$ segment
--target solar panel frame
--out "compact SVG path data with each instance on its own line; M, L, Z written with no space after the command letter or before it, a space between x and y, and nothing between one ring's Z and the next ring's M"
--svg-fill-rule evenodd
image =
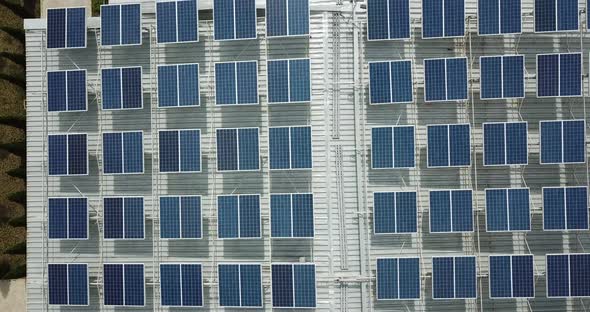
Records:
M104 230L105 218L104 210L105 204L104 205L105 199L122 199L122 229L121 229L123 237L119 238L106 238L106 231L103 230L103 240L108 241L140 241L146 239L146 233L145 218L146 220L145 198L142 196L105 196L101 199L103 212L102 218L103 224L103 228ZM126 235L125 226L126 222L125 217L125 199L141 199L142 203L142 224L143 233L141 238L129 238L125 237Z
M479 56L480 72L480 100L492 100L515 99L522 99L526 97L526 59L525 55L517 54L507 54L503 55ZM502 97L482 97L483 83L483 79L484 75L481 74L481 65L483 59L488 59L491 58L500 58L501 62L500 66L501 68L500 85ZM513 57L521 57L523 66L522 67L522 88L523 92L522 96L512 97L504 96L504 58L510 58ZM498 36L496 35L487 35L490 36Z
M313 130L311 125L307 125L303 126L288 126L270 127L268 128L269 132L268 148L269 154L268 158L269 160L268 162L269 170L274 171L304 171L313 170ZM288 129L288 139L289 151L288 149L289 157L289 168L271 168L270 156L271 152L271 146L270 133L271 129ZM292 129L296 129L299 128L310 128L310 151L311 167L298 168L294 167L293 152L292 146L293 141L292 136Z
M524 298L533 299L536 295L534 279L534 254L494 254L492 255L488 255L488 259L489 269L491 272L491 258L496 257L510 257L510 268L511 278L510 278L512 289L511 293L512 293L510 297L493 297L492 295L491 278L491 274L489 274L489 280L488 295L490 299L495 300L508 299L515 298ZM514 284L513 259L515 257L532 257L533 269L533 275L530 279L533 281L532 288L533 293L532 296L520 297L522 296L514 296Z
M428 140L426 141L427 157L427 168L456 168L471 167L472 158L471 141L471 125L467 123L461 123L459 124L431 124L427 125L427 133L430 127L443 126L447 126L447 149L448 159L447 161L448 165L442 166L431 165L429 160L428 153L428 144L429 146ZM469 156L470 154L469 164L465 165L451 165L451 151L450 130L452 126L467 126L469 133Z
M418 229L419 211L420 211L419 194L415 189L414 191L405 191L383 192L379 191L373 192L373 216L372 221L373 231L372 235L379 236L404 235L417 233ZM395 216L395 232L389 233L381 233L376 232L377 227L376 224L376 217L375 208L376 204L375 195L378 194L386 194L388 193L393 194L394 198L394 210L393 212ZM415 217L416 225L415 223L416 231L412 232L401 232L397 229L399 228L398 222L397 195L400 193L413 193L415 196Z
M199 63L180 63L176 64L167 64L169 65L161 64L157 65L156 75L159 82L160 76L160 68L167 68L176 67L176 75L177 79L176 83L177 101L177 105L163 106L161 105L160 94L160 89L158 85L158 108L161 109L193 107L200 107L201 105L200 86L201 82L200 75L200 67ZM180 105L181 90L180 86L181 82L180 72L179 68L182 66L195 66L196 64L197 70L197 74L198 78L196 86L196 90L198 97L197 103L194 105ZM178 0L165 0L162 2L174 2ZM182 1L194 1L192 0L179 0Z
M262 225L262 204L260 200L262 196L259 194L223 194L218 196L217 194L215 204L216 202L217 220L217 240L258 240L263 238L262 235L263 230ZM247 196L254 196L258 198L258 219L257 217L258 225L258 236L248 237L241 237L241 230L242 225L240 221L241 208L240 205L240 198ZM237 204L237 217L237 237L220 237L220 225L221 223L219 219L219 199L222 197L235 197Z
M143 76L143 66L125 66L123 67L114 67L102 68L100 72L101 82L101 109L105 111L128 110L140 110L144 108L144 99ZM140 90L140 107L125 107L124 97L124 85L126 84L123 80L123 69L137 69L139 68L140 72L139 76L140 80L139 82ZM104 108L104 99L103 94L107 93L109 92L105 92L105 87L109 84L105 84L103 80L103 72L107 70L118 70L119 74L118 74L120 86L120 107L114 108Z
M161 276L162 266L167 265L178 265L180 270L180 277L179 281L180 285L180 291L181 305L165 305L163 302L163 296L160 296L160 305L164 307L189 307L187 308L194 307L192 308L199 307L204 307L204 303L205 299L203 295L204 294L203 285L203 267L202 263L192 262L161 262L159 265L160 271L159 269L160 282L162 279ZM182 267L185 265L194 265L198 266L201 273L200 286L201 293L200 291L201 305L184 305L183 288L183 274ZM160 290L160 294L162 294L162 286L161 282L159 284Z
M434 234L457 233L472 233L475 231L473 218L475 214L473 210L473 200L474 202L473 195L473 189L437 189L429 191L429 233ZM432 192L449 192L449 213L450 231L433 231L432 227L433 223L433 215L430 209L431 202L430 201L430 197ZM470 209L471 215L471 230L464 231L462 230L455 230L453 222L453 193L458 192L463 192L465 191L470 192L471 198L471 211Z
M402 256L398 256L394 257L376 257L375 264L375 297L377 301L382 302L394 302L401 301L418 300L422 299L422 293L421 289L422 285L422 278L421 274L422 272L420 257ZM391 259L397 260L397 265L398 269L397 272L398 278L397 276L398 284L398 298L379 298L378 290L379 288L378 269L377 263L381 260L389 260ZM419 273L418 284L419 285L418 294L419 296L416 298L399 298L401 291L401 282L399 277L400 273L399 266L399 260L401 259L414 260L418 260L418 275Z
M404 59L400 60L394 60L376 61L372 61L368 62L369 74L369 88L368 92L370 105L377 105L400 104L409 104L414 103L414 86L413 82L414 74L413 72L414 68L414 62L410 59ZM370 80L371 74L371 65L380 63L389 63L389 75L388 79L389 85L390 102L373 102L371 98L371 84ZM411 100L407 101L394 101L393 98L394 94L393 90L394 86L392 82L392 76L394 75L393 70L393 63L407 63L408 61L410 64L410 77L411 91L410 89L411 96ZM377 40L380 41L386 41L384 40ZM391 39L386 39L387 40Z
M122 263L118 262L108 262L103 264L102 269L103 278L102 289L102 293L104 294L106 293L105 289L104 276L104 267L107 265L122 265L122 286L121 284L123 295L122 299L124 303L123 305L110 305L106 304L106 298L103 299L104 306L115 307L146 307L146 297L145 278L146 274L145 269L145 264L137 262ZM129 265L141 265L143 273L143 305L129 305L125 304L125 296L126 298L125 289L125 267Z
M49 298L47 304L50 306L90 306L90 300L89 287L90 289L89 278L88 263L71 263L59 262L57 263L48 263L46 268L49 273L49 266L54 265L66 265L66 279L68 291L67 292L68 304L55 304L49 303ZM86 266L86 300L87 304L70 304L69 283L69 265L81 265ZM47 284L48 294L49 292L49 275L46 280L48 280Z
M520 23L520 31L518 32L502 32L501 28L503 19L502 18L502 0L494 0L498 2L498 17L499 15L498 24L499 33L482 34L480 31L481 27L480 25L482 20L480 16L480 8L479 1L483 0L479 0L478 3L477 17L478 23L478 36L492 36L511 35L522 34L523 23L522 14L522 1L520 0L515 0L519 2L520 11L519 9Z
M162 222L160 222L160 235L159 239L164 241L185 240L203 240L203 228L202 195L162 195L158 197L158 216L161 221L161 199L166 198L179 198L179 233L180 237L176 238L162 237ZM200 233L198 238L188 237L183 237L182 214L182 198L198 198L199 202L201 206L199 220L200 218Z
M113 47L118 46L140 46L143 44L142 27L142 13L141 4L137 3L114 3L112 4L104 4L100 5L101 30L101 46ZM119 44L113 44L107 45L103 44L102 35L103 37L102 28L102 19L103 15L102 12L103 8L109 6L119 6L119 15L120 19L119 26ZM122 10L123 10L123 6L139 6L139 20L140 24L139 31L139 43L122 43L124 30L123 27L123 20L124 18Z
M536 98L554 98L558 97L563 98L575 97L579 97L583 96L585 86L583 82L584 68L583 69L584 63L583 54L580 52L573 52L569 53L546 53L536 54L536 66L537 72L536 81ZM580 55L580 74L579 78L580 86L580 93L575 95L561 95L561 55ZM540 81L539 80L539 56L554 56L556 55L558 56L558 70L556 80L557 78L558 94L556 95L546 95L548 96L539 95L539 90L541 89L539 85Z
M145 173L145 153L143 141L144 139L144 135L143 130L136 131L132 130L130 131L102 131L102 148L103 146L102 157L103 161L102 172L103 175L137 175ZM124 142L123 135L126 133L141 133L141 143L142 165L142 172L125 172L125 159L123 149L124 151ZM104 150L104 134L120 134L121 136L122 154L121 158L122 172L112 173L105 173L104 171L105 167L104 162L105 157Z
M273 0L266 0L265 7L265 36L269 39L281 38L285 38L310 37L309 31L310 15L311 17L310 1L306 0L307 2L307 23L308 25L307 34L289 34L289 18L288 9L290 0L286 0L286 25L287 35L269 35L268 26L268 11L269 13L268 6L268 2Z
M233 28L234 32L232 38L224 39L218 39L215 30L215 26L213 28L212 32L214 41L228 41L249 40L253 40L258 39L257 34L258 36L258 31L256 7L256 1L254 0L252 2L254 5L254 22L255 28L254 37L241 38L237 38L237 32L238 26L236 19L236 9L235 11L236 6L235 2L240 0L232 0L233 6L234 8L232 12L233 18ZM215 25L215 5L215 1L211 1L212 5L213 15L213 24Z
M416 129L414 125L394 125L392 126L375 126L371 127L371 147L370 145L371 153L371 170L380 170L403 169L416 169ZM392 146L392 161L393 167L374 167L373 154L374 149L373 146L373 129L387 129L389 128L391 129L392 137L391 148ZM396 127L397 129L408 128L412 129L413 135L413 166L409 167L405 166L396 166L395 157L395 151L396 153L395 144L396 140L395 131Z
M280 309L282 310L287 309L291 309L295 308L298 309L315 309L317 306L317 275L315 275L317 273L316 269L316 264L312 262L299 262L295 263L287 262L271 262L271 304L273 309ZM272 274L274 265L281 266L286 265L291 266L292 276L292 287L291 289L293 293L293 306L275 306L274 300L272 293ZM314 271L314 293L315 293L313 306L296 306L296 301L295 296L296 298L295 277L295 266L309 266L313 266Z
M64 87L66 94L65 103L66 101L66 110L50 111L49 108L49 100L50 96L49 95L52 91L52 89L48 87L46 96L47 100L47 108L48 106L47 113L52 114L63 112L84 112L88 111L88 98L87 75L87 69L77 69L73 70L67 70L47 71L46 78L48 82L50 73L58 73L65 72L65 83ZM85 81L84 84L84 90L85 100L84 98L85 107L83 110L79 109L69 109L69 98L68 77L67 72L84 72Z
M587 145L587 141L586 137L587 133L586 128L586 123L584 119L573 119L569 120L543 120L539 121L539 137L540 135L539 144L539 162L541 165L562 164L584 164L587 160L587 156L585 151L584 154L584 161L580 162L564 162L565 156L565 152L566 148L564 143L564 139L563 130L565 122L582 122L584 126L584 142L583 146L586 147ZM543 150L543 147L541 133L542 125L545 123L553 123L557 122L561 123L561 162L543 162L541 155Z
M429 103L452 102L458 102L465 101L469 100L469 70L468 61L467 57L441 57L439 58L429 58L423 60L424 76L424 102ZM426 67L428 62L441 61L439 60L444 60L444 65L445 71L444 75L445 77L444 81L445 85L445 99L427 99ZM465 60L465 74L466 78L465 82L466 96L465 98L453 99L449 99L449 77L448 62L451 60ZM463 39L463 36L459 37Z
M72 47L68 46L67 26L68 14L69 9L84 9L85 13L86 7L77 6L79 7L73 7L51 8L46 8L46 16L49 16L49 11L64 10L65 14L64 37L64 46L60 47L49 47L49 39L46 40L46 49L49 50L74 49L82 49L87 47L87 21L85 16L84 21L84 46L74 46ZM49 31L47 26L46 31L49 32Z
M176 11L175 17L176 25L176 41L164 42L160 42L158 37L156 41L158 45L165 45L181 43L196 43L200 42L199 25L199 7L198 0L156 0L155 10L156 18L156 30L158 25L157 19L158 3L170 3L174 2ZM194 1L196 8L196 13L195 11L196 19L196 40L179 41L180 24L179 21L178 6L179 2L183 2L184 1ZM157 32L156 35L157 37ZM157 65L160 66L162 65Z
M217 158L216 156L217 161L216 170L218 172L256 172L261 171L260 160L258 163L258 169L240 169L240 159L239 154L240 156L239 134L239 130L250 129L256 129L258 136L258 159L260 159L260 129L257 127L246 127L242 128L216 128L216 150ZM233 170L219 170L219 153L218 138L220 130L236 130L236 149L237 169Z
M578 14L575 15L577 19L577 28L575 29L560 30L558 29L560 21L559 18L559 6L558 2L561 0L555 0L555 21L554 28L550 30L537 30L537 2L536 0L533 6L533 29L534 33L551 33L555 32L559 33L564 32L578 32L580 28L580 22ZM579 4L577 0L573 0L576 1L576 12L579 13Z
M549 276L545 280L546 298L589 298L590 295L580 296L571 296L571 280L572 282L571 275L571 256L579 256L590 257L590 253L565 253L561 254L557 253L547 253L545 256L547 271L549 266L548 263L548 257L558 256L562 257L567 255L568 269L568 285L570 286L568 290L569 296L549 296ZM546 276L548 275L546 272Z
M483 189L487 199L487 191L494 191L499 190L506 191L507 205L507 212L506 210L508 220L508 224L509 230L490 230L488 227L488 214L487 201L484 201L486 206L485 209L485 223L486 227L485 232L495 233L500 232L500 233L513 232L528 232L532 231L531 214L532 214L530 206L531 206L530 192L530 188L526 187L521 188L489 188ZM509 192L511 190L527 190L529 207L528 209L529 223L529 230L516 230L510 228L510 208L509 201L510 203Z
M270 71L268 70L266 71L267 83L267 101L269 105L282 104L306 104L311 103L313 98L311 78L311 58L291 58L289 59L277 59L267 60L267 69L268 67L268 63L273 62L287 61L287 96L289 100L287 102L281 101L270 101L269 98L270 88L270 84L272 80L270 76ZM309 100L303 101L291 100L291 77L290 73L291 67L291 61L298 61L307 60L309 67L309 96ZM271 1L273 0L266 0Z
M88 133L81 133L69 132L67 133L54 133L48 134L47 138L48 142L48 147L49 145L49 137L56 136L65 136L66 140L66 168L67 174L49 174L49 148L47 153L48 171L48 175L54 177L77 176L89 176L89 168L88 137ZM86 151L86 173L81 174L73 173L69 173L70 162L69 155L69 137L78 135L83 135L86 139L86 143L85 147Z
M408 23L407 22L408 27L408 31L409 35L406 37L395 38L391 38L391 29L392 19L390 14L391 10L389 7L390 1L386 0L387 8L387 28L388 38L384 39L370 39L371 37L370 29L369 25L368 14L367 16L366 31L367 35L366 37L369 42L389 41L392 40L401 40L405 41L412 38L411 15L411 2L408 0L406 0L408 7L408 13L409 13L407 17ZM371 1L367 1L367 15L371 5Z
M201 133L201 129L168 129L166 130L158 130L158 147L160 147L160 134L166 132L176 132L178 133L177 137L178 141L178 171L161 171L161 164L159 167L159 174L171 174L194 173L202 173L202 154ZM191 131L189 132L197 131L199 139L198 141L199 147L199 156L198 154L199 162L199 170L182 170L182 159L181 154L182 156L181 133L184 131ZM161 157L159 157L159 161L163 161Z
M587 231L590 227L590 213L588 213L588 203L585 210L586 213L585 228L577 229L573 228L573 229L568 228L568 215L567 196L568 198L567 189L584 189L586 192L586 204L588 201L588 186L574 186L558 187L544 186L542 188L543 218L543 231L552 232L574 232ZM545 218L546 214L545 203L545 197L544 199L546 189L563 190L563 194L564 200L563 205L564 221L563 228L553 229L545 228Z
M310 193L271 193L269 199L273 196L289 196L290 200L290 209L291 215L290 219L291 225L290 232L290 236L274 236L271 229L271 239L282 240L313 239L315 238L315 218L314 195L311 191ZM311 195L312 204L312 220L311 229L313 233L312 236L294 236L294 219L293 215L294 215L293 211L294 207L294 195ZM272 228L273 221L273 216L272 209L270 201L269 202L270 211L269 216L269 222Z
M483 143L483 151L484 167L501 167L505 166L516 167L524 166L529 164L529 158L530 148L528 142L528 122L524 121L515 121L513 122L486 122L482 123L482 128L485 134L485 125L497 125L501 124L504 125L504 164L489 164L485 163L486 148L485 143L485 137ZM507 125L510 124L525 124L526 138L525 136L526 142L526 156L527 160L526 163L522 163L510 164L508 162L508 153L509 155L508 148L508 141L509 137L507 133L508 132Z
M445 12L444 14L445 8L444 1L442 1L442 6L441 10L442 18L442 36L429 37L425 37L424 32L424 25L425 21L424 14L424 0L422 0L421 5L422 5L421 32L421 38L424 39L432 39L455 38L463 38L465 35L465 30L466 26L465 26L466 4L466 0L463 0L463 35L457 36L445 36L445 27L444 29L445 21Z
M48 197L47 207L48 215L50 210L49 207L49 201L59 199L66 199L66 230L67 238L54 238L50 237L49 233L51 225L49 217L48 218L48 230L47 239L51 241L72 240L77 240L75 241L84 240L89 240L89 229L90 223L89 219L88 198L84 196L75 197L72 196L68 197ZM84 199L86 202L86 238L69 238L70 232L69 230L70 226L69 209L70 211L69 203L69 199Z
M222 265L227 265L238 266L238 277L239 281L238 292L240 297L239 299L240 303L242 302L241 293L242 295L241 278L241 265L255 265L259 267L260 271L260 292L261 296L260 299L261 305L257 306L244 306L240 305L236 306L229 306L221 304L221 296L218 296L218 302L219 306L226 308L241 308L246 309L255 308L259 308L264 306L264 299L262 271L262 267L261 263L237 262L221 262L217 264L217 275L218 279L217 288L217 293L220 294L221 282L220 283L221 278L219 276L219 267Z
M260 92L259 94L260 86L258 76L259 75L258 68L259 65L257 60L251 60L246 61L241 61L219 62L214 62L214 69L215 95L215 106L223 107L228 106L243 106L260 105ZM256 102L250 103L239 103L239 93L238 64L241 63L256 63ZM217 70L217 66L222 64L234 64L234 73L235 91L235 95L234 102L229 104L219 104L217 97L217 77L218 75Z
M465 255L463 256L436 256L432 257L433 263L431 283L431 288L433 293L431 298L434 300L461 300L476 299L478 296L478 289L477 285L478 281L477 272L478 265L477 264L477 258L474 256ZM456 282L453 286L453 290L454 296L451 298L435 298L434 295L434 259L440 259L443 258L452 258L453 262L453 279L455 280L457 275L456 268L456 259L461 258L474 258L475 280L475 285L474 289L475 297L462 297L460 298L456 296L456 289L457 285Z

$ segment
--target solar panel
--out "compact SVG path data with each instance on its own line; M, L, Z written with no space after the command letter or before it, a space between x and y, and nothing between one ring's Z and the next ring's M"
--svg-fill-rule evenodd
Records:
M515 188L513 189L486 189L486 223L488 232L511 231L530 231L531 227L530 214L530 210L529 189L525 188Z
M430 191L430 233L459 232L473 232L473 226L472 190L447 190L443 191Z
M470 124L452 124L448 125L427 125L428 139L427 145L428 163L428 168L439 167L455 167L470 166L471 157L470 152Z
M218 264L218 277L219 305L225 307L262 307L262 293L261 270L260 264Z
M102 83L102 110L127 109L143 109L142 69L139 65L138 67L108 68L102 69L101 73Z
M164 43L199 42L198 25L198 1L194 0L184 0L172 1L167 0L156 2L157 43Z
M216 129L217 139L216 137L217 147L217 171L256 171L260 169L259 154L259 128L223 128L221 129Z
M163 130L159 131L159 144L160 172L164 173L183 172L201 172L201 166L200 135L200 129L191 129L189 130Z
M270 199L271 227L271 238L314 238L314 232L313 194L271 194Z
M215 63L215 81L216 105L258 105L258 100L257 61L243 61L239 62L235 62Z
M589 229L588 218L588 207L587 202L588 196L586 187L543 187L543 211L544 231L559 230L585 230Z
M107 46L130 45L141 45L141 9L140 4L111 4L107 5L101 5L101 46Z
M422 39L439 38L464 37L465 27L464 23L465 15L465 5L464 0L447 0L443 1L439 0L422 0Z
M201 264L187 263L168 263L164 264L160 264L160 279L161 301L161 306L166 306L199 307L203 306L203 298L202 269Z
M565 297L586 297L590 296L590 254L547 254L546 259L547 298Z
M477 297L477 291L476 260L475 256L457 256L453 257L433 257L432 270L432 279L433 299L473 299Z
M425 85L424 98L426 102L455 101L464 100L468 100L467 89L467 58L462 57L456 58L424 59L425 77Z
M214 40L225 40L256 39L256 11L255 0L213 0L213 7L214 33Z
M303 263L299 263L293 264L289 263L271 264L272 284L272 305L276 308L311 308L316 307L315 264Z
M484 166L524 165L528 164L527 122L495 122L493 123L483 123L484 139Z
M541 151L540 160L541 164L583 163L586 161L585 120L562 120L558 121L540 121L540 147Z
M47 106L48 112L87 111L86 71L86 69L81 70L53 71L47 72Z
M578 31L578 0L535 0L535 32L545 32L568 31Z
M403 60L399 61L369 62L369 72L370 84L369 88L370 100L370 104L382 104L409 103L413 102L412 64L411 60Z
M103 174L129 174L138 173L140 174L144 172L143 149L143 131L129 131L125 132L103 132Z
M266 34L268 38L292 36L303 36L309 34L309 0L266 0Z
M269 127L269 164L271 170L283 170L306 169L312 169L311 126L303 126L301 127Z
M84 175L88 174L87 134L53 134L48 136L48 173L51 176Z
M304 59L269 60L267 63L268 99L269 104L280 103L300 103L309 102L311 98L310 69L310 58Z
M420 289L421 285L420 280L420 258L378 258L376 272L376 284L377 300L409 300L420 299Z
M371 164L373 169L402 168L411 168L415 167L415 143L414 139L415 131L414 126L393 126L391 127L376 127L372 128L372 142L371 151L372 160Z
M47 268L48 278L49 305L87 306L89 301L88 274L88 269L87 264L54 264L50 263Z
M48 198L48 239L69 239L73 240L88 239L88 215L87 198Z
M524 65L524 56L520 55L511 55L509 56L489 56L480 58L481 83L480 92L480 98L487 100L496 99L525 98Z
M413 233L417 232L417 192L376 192L373 194L374 202L374 211L373 216L374 234L392 234Z
M163 65L158 66L158 107L162 108L175 107L200 106L199 66L199 64Z
M569 97L582 96L582 53L558 53L554 54L537 54L537 97Z
M410 19L410 5L409 0L400 0L396 1L382 0L370 0L367 4L368 24L367 33L368 40L409 39L411 34Z
M53 8L47 9L47 49L81 48L86 48L86 12L84 7L79 7L77 8Z
M535 298L534 286L533 255L503 255L501 256L489 256L489 265L490 299L516 298Z
M480 36L490 35L513 34L518 34L522 32L521 25L521 0L478 0L478 32Z
M165 239L198 239L202 238L202 221L201 196L160 196L160 238Z
M260 195L221 195L217 197L218 221L218 238L223 239L261 238L260 203Z
M103 266L103 283L104 305L109 306L145 306L145 301L144 268L144 264L129 264L131 263L119 264L105 263Z
M144 202L143 197L105 197L103 200L103 205L104 239L144 239L145 235L144 224Z

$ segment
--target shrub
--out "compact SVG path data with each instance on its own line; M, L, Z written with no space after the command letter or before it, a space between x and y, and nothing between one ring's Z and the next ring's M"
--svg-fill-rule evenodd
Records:
M22 255L26 254L26 242L24 241L19 243L18 243L11 247L6 250L5 253L6 254Z

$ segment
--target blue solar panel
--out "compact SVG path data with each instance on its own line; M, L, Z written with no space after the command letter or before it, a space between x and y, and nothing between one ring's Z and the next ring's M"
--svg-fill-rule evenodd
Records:
M422 16L422 38L426 39L433 38L458 37L464 36L465 30L464 20L465 18L465 13L464 0L422 0L422 7L423 11Z
M510 122L506 123L483 123L484 137L484 166L511 165L525 165L528 163L527 126L527 122Z
M101 5L101 45L105 46L128 45L137 45L141 44L141 11L140 4L130 4L114 5Z
M449 191L430 191L430 233L455 232L469 232L473 231L473 219L472 194L472 190L453 190Z
M56 134L54 135L48 135L48 149L49 175L57 176L72 175L88 175L87 134Z
M376 277L376 284L377 300L403 300L420 299L420 267L419 258L381 258L377 260Z
M227 307L262 307L262 295L261 266L258 264L218 264L219 302L220 306Z
M311 129L308 125L303 127L273 127L269 128L269 162L271 170L306 169L311 169L312 167Z
M144 264L104 264L103 269L103 275L104 305L111 306L145 306Z
M488 35L511 34L521 33L521 0L478 0L478 17L479 35Z
M158 67L158 107L175 107L196 106L200 105L199 67L198 64L184 64L180 65L164 65Z
M470 126L467 124L454 124L450 125L431 125L427 126L428 136L428 142L427 146L428 156L428 167L453 167L470 166L471 157L470 152Z
M143 197L108 197L103 199L103 209L104 213L103 217L104 227L104 239L144 239L144 206Z
M271 220L271 238L314 238L313 194L271 194L270 200Z
M86 70L71 70L67 71L53 71L47 73L47 106L49 112L86 111L87 107L86 78Z
M459 58L429 59L424 59L425 77L425 102L451 101L467 100L467 58L461 57Z
M543 208L544 230L585 230L589 229L588 218L587 191L587 187L545 187L543 190Z
M535 0L535 32L575 31L578 30L578 0Z
M309 0L266 0L266 23L267 27L266 32L268 38L276 37L295 36L309 35Z
M566 121L540 121L540 143L541 151L540 164L546 164L577 163L584 163L586 151L585 134L585 120L568 120Z
M413 102L413 91L412 68L411 60L403 60L401 61L373 62L369 63L370 89L370 104L409 103Z
M193 130L167 130L159 132L159 142L160 172L200 172L201 168L200 137L200 130L195 129Z
M239 105L258 104L258 100L257 61L245 61L241 62L215 63L215 79L216 101L216 105Z
M409 0L392 1L388 0L371 0L367 2L368 25L368 40L408 39L410 38L411 31L410 26L410 6Z
M290 307L299 308L312 308L316 306L315 264L272 264L271 270L272 278L272 306L278 308L286 308Z
M142 71L142 67L127 67L125 68L110 68L102 69L102 107L104 110L123 109L143 109Z
M586 297L590 296L590 254L553 254L546 256L547 295L548 298L557 297Z
M217 171L251 171L260 169L259 156L259 141L258 128L245 128L233 129L226 128L222 129L217 129Z
M290 59L288 60L276 60L268 61L268 75L267 79L268 83L268 103L295 103L308 102L311 100L310 69L310 59Z
M213 0L213 7L214 31L214 40L229 40L252 39L256 39L256 13L255 0Z
M223 195L217 197L218 219L218 237L222 239L257 238L261 238L260 225L260 195Z
M505 231L530 231L531 226L530 215L529 189L523 188L521 189L486 189L486 223L488 232Z
M82 48L86 47L86 13L85 8L81 7L82 8L59 8L47 9L47 49L72 48Z
M168 196L166 197L160 197L160 237L164 239L202 239L201 200L200 196Z
M388 234L417 233L417 196L416 192L374 192L374 213L373 217L375 234Z
M198 4L196 0L180 0L176 1L158 1L156 4L157 41L159 43L194 42L199 41L198 28Z
M88 239L88 217L87 198L48 198L48 239Z
M415 143L414 139L415 131L414 126L395 126L391 127L376 127L372 129L372 169L398 168L411 168L415 167Z
M433 299L461 299L476 298L477 294L476 287L477 287L476 264L476 260L475 256L459 256L455 257L433 257L432 270L433 270L432 277Z
M71 305L84 306L88 305L88 273L87 264L48 264L47 270L48 274L49 304L52 305Z
M524 56L518 55L512 55L510 56L499 56L481 57L480 61L481 65L481 91L480 95L481 99L494 99L517 98L522 98L525 96L524 77Z
M507 298L534 298L534 286L533 255L509 255L507 256L489 256L489 263L490 298L494 299Z
M203 298L202 273L201 264L183 263L185 264L174 264L160 264L160 279L161 301L161 306L191 306L196 307L203 306Z
M140 131L132 131L130 132L119 132L103 133L103 174L120 174L143 173L143 133Z
M582 57L581 53L563 53L559 54L537 54L537 97L561 97L582 96Z

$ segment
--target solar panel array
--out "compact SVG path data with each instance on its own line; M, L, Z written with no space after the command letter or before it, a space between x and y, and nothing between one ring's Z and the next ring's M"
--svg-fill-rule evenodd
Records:
M62 112L83 111L87 111L87 93L86 70L83 69L79 70L55 71L47 72L47 102L48 112Z
M261 264L218 264L219 304L222 307L262 307L262 295Z
M54 176L77 175L88 175L88 161L87 138L87 134L71 134L52 134L48 136L48 149L47 153L48 161L48 174Z
M106 46L131 45L137 45L141 44L141 9L140 4L123 4L121 5L115 4L109 5L101 5L101 45Z
M158 66L158 106L162 108L175 107L200 106L199 64L163 65Z
M159 133L159 140L160 172L201 172L201 159L200 136L201 133L199 129L191 129L189 130L161 130Z
M483 123L484 139L484 166L511 165L526 165L528 162L528 157L527 122L503 122L499 123Z
M271 194L270 199L271 227L271 238L314 238L313 199L313 193L303 194L293 193L295 194Z
M261 238L260 195L221 195L217 197L218 221L218 238L223 239L234 239L257 238Z
M256 30L256 11L255 0L213 0L214 40L233 40L256 39L257 35Z
M272 264L271 269L272 279L272 301L273 307L284 308L312 308L316 306L316 291L315 264L291 263Z
M374 200L374 234L392 234L413 233L417 233L417 222L418 218L417 203L417 192L376 192L373 194Z
M71 8L53 8L47 9L47 41L46 45L47 49L86 48L86 9L82 7L73 7Z
M202 221L201 196L162 196L160 199L160 238L165 239L202 239Z
M549 298L582 297L586 297L590 296L590 254L546 254L546 261L547 295Z
M415 167L415 130L414 126L396 126L392 127L376 127L372 129L372 169L399 168L411 168Z
M174 1L166 0L156 2L157 43L176 43L199 42L198 23L198 0L180 0Z
M48 303L51 305L63 305L84 306L89 304L89 291L88 268L88 264L56 264L50 263L47 267L49 291L48 297L49 297Z
M383 258L377 259L376 269L377 287L377 300L405 300L420 299L421 278L420 273L420 258Z
M144 206L144 201L143 197L105 197L103 200L103 207L104 239L144 239L145 235Z
M267 24L266 35L270 38L309 35L309 0L266 0L266 26Z
M303 127L273 127L269 128L269 165L271 170L306 169L312 169L312 148L311 142L312 140L311 127L305 126Z
M411 60L403 60L399 61L375 62L369 63L370 89L370 104L376 104L409 103L413 102L412 64Z
M504 255L502 256L490 256L489 259L490 298L534 298L534 259L533 255Z
M510 189L485 189L486 215L487 232L522 231L531 231L530 198L529 189L525 188L514 188Z
M290 59L286 60L269 60L267 64L268 68L267 72L268 90L268 103L297 103L308 102L311 100L310 67L310 59Z
M88 216L88 203L87 198L79 197L81 198L48 198L48 239L66 239L75 240L88 239L88 225L89 221Z
M433 299L460 299L477 298L476 256L456 256L454 257L433 257L432 262L432 292Z
M145 287L144 264L119 263L105 263L103 267L103 276L104 306L145 306Z
M202 268L201 264L183 263L179 264L168 263L164 264L160 264L160 277L161 299L161 306L191 307L199 307L203 306L203 295L202 272Z

